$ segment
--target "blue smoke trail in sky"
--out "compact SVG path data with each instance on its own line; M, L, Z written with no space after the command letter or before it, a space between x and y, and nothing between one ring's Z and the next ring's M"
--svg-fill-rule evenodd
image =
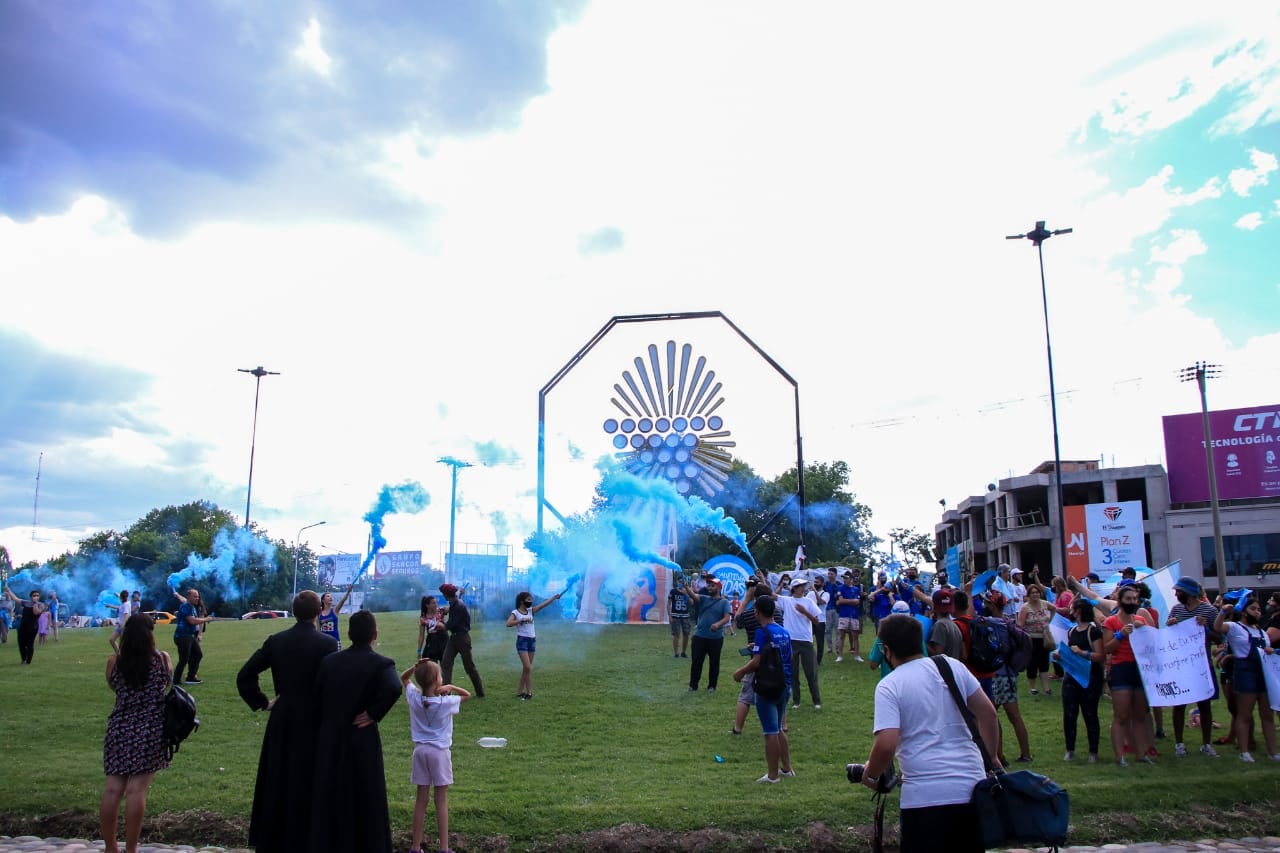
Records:
M683 573L682 567L678 564L657 553L640 548L634 542L634 533L630 525L618 518L614 518L609 521L617 536L619 545L624 555L633 562L642 563L656 563L677 572Z
M359 580L380 551L386 546L387 542L382 532L386 515L394 513L416 513L425 509L430 503L430 496L420 484L414 481L407 481L395 486L387 485L383 486L373 507L364 515L364 521L370 524L371 540L372 544L369 552L354 580ZM442 457L442 461L448 461L450 457Z
M114 554L105 551L89 554L76 554L71 557L62 571L54 571L46 565L16 573L10 577L9 585L16 594L26 599L32 589L39 589L47 600L51 592L57 594L60 604L72 614L113 616L119 603L119 590L141 589L141 582L130 572L120 568ZM100 606L108 597L110 601L109 607Z

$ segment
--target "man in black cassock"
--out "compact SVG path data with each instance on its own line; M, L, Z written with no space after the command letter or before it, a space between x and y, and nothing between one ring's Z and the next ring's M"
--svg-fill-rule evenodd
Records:
M347 626L351 647L324 659L316 682L320 714L314 784L312 850L322 853L391 853L390 819L386 793L382 748L377 724L398 701L402 688L392 660L373 651L372 645L377 636L376 621L372 612L361 610L352 615Z
M315 686L322 659L338 650L336 641L317 630L316 621L322 604L317 593L305 590L294 599L293 609L297 622L293 627L270 636L241 669L236 680L241 698L254 710L266 710L269 714L260 755L252 809L248 842L260 853L303 853L310 850L311 804L318 718ZM269 699L259 687L259 675L270 668L275 698Z

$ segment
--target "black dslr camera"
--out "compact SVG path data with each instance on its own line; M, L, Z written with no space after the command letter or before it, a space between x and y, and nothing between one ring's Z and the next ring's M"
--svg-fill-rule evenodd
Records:
M898 784L899 780L895 766L892 764L883 771L877 782L876 792L883 794L890 792ZM862 784L865 768L865 764L846 764L846 772L849 782L855 784Z

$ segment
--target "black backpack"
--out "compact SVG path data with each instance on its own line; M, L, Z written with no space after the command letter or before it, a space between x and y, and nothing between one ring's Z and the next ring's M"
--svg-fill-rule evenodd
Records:
M972 619L970 626L970 647L967 661L973 671L986 673L997 672L1003 669L1008 651L1008 629L1002 620L979 616Z
M773 641L771 632L762 625L765 635L765 644L760 653L760 664L753 677L752 688L755 693L767 699L777 698L782 695L787 686L787 682L780 649Z
M164 706L163 742L167 760L171 760L183 742L200 727L195 699L186 691L177 685L172 685L166 695Z

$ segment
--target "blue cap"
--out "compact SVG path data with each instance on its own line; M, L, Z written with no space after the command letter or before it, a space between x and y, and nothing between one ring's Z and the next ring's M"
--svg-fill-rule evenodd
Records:
M1198 597L1202 595L1202 588L1200 584L1192 578L1188 577L1181 577L1174 585L1175 590L1182 592L1188 595Z
M1088 580L1092 582L1101 582L1100 576L1095 572L1090 572L1084 577Z

